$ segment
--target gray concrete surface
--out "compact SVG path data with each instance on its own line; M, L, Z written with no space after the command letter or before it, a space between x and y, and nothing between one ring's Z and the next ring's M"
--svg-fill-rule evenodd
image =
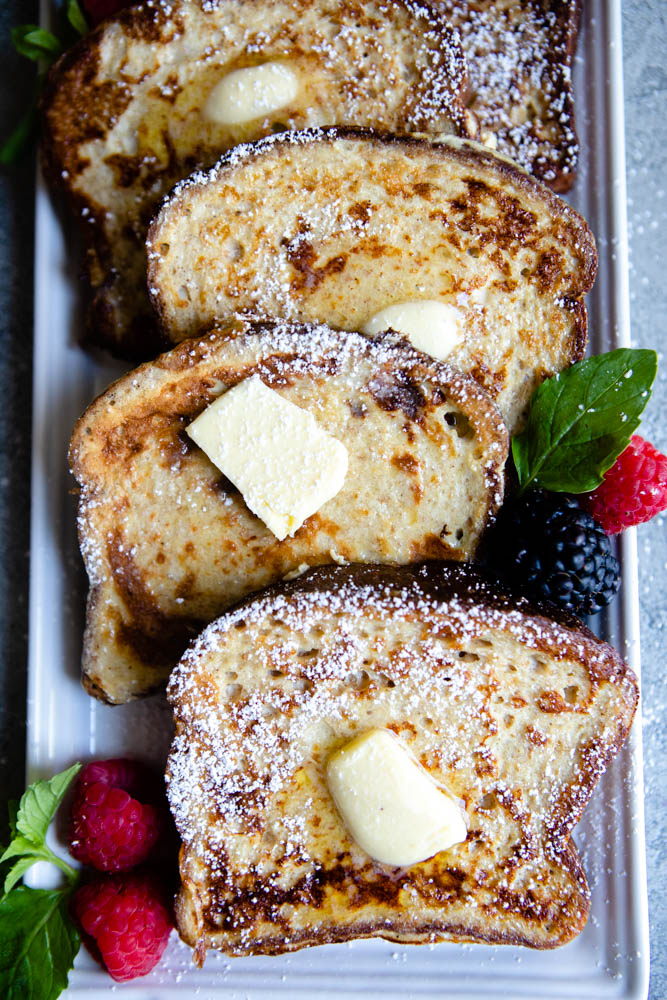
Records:
M0 170L0 819L7 798L18 796L23 788L25 678L29 557L28 537L32 320L33 194L34 156L28 156L16 170ZM658 348L662 369L643 426L643 434L667 452L667 198L665 155L667 145L667 0L625 0L623 7L625 95L632 330L635 345ZM667 704L665 673L667 666L667 536L664 517L639 529L647 845L651 931L651 999L667 999L667 826L667 727L664 721ZM8 35L12 24L37 20L37 0L4 0L0 7L0 57L3 69L0 85L0 133L4 135L19 113L31 85L31 67L13 53Z
M663 0L625 0L623 7L625 108L632 338L634 345L659 350L659 377L642 425L642 434L667 453L667 175L664 158L667 147L667 3ZM664 516L638 529L640 580L646 825L651 946L651 974L650 995L653 1000L667 999L667 827L667 728L664 721L667 708L667 535Z

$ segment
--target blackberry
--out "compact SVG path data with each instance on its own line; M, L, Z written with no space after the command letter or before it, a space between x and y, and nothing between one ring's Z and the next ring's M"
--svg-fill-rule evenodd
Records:
M580 616L597 614L613 599L620 586L619 562L611 553L611 543L603 529L591 515L580 509L576 500L562 495L533 490L526 495L504 505L489 540L489 560L498 571L508 576L527 593L539 595Z

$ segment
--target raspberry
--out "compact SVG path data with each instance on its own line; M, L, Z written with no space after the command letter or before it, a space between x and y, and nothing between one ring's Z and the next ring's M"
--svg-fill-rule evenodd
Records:
M629 444L605 475L602 484L591 493L581 496L582 503L608 534L615 534L626 528L649 520L667 507L667 456L659 452L647 441L635 434Z
M70 850L73 857L102 871L114 872L127 870L144 861L156 845L164 826L163 811L154 804L161 790L156 794L157 781L146 768L130 760L116 759L88 764L79 774L75 787L68 834Z
M83 0L83 7L86 13L89 17L94 26L106 18L111 16L130 5L137 0Z
M103 963L114 980L125 981L147 974L158 962L166 946L173 923L172 915L155 880L147 874L122 874L102 877L78 890L73 898L72 909L76 920L82 929L84 942L93 956Z
M580 615L596 614L613 599L620 586L619 564L611 553L609 540L601 526L570 497L532 490L525 496L504 505L489 541L490 560L500 573L506 574L529 593L549 600L568 610Z

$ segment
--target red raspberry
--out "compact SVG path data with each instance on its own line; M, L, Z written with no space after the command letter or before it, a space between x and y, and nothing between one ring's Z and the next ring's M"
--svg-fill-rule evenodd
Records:
M94 26L104 19L113 15L125 8L132 5L137 0L83 0L83 8Z
M166 946L173 923L172 915L155 880L150 875L123 874L103 877L77 890L72 902L72 909L76 920L82 929L84 942L93 956L103 963L114 980L125 981L147 974L158 962Z
M615 534L626 528L649 520L667 507L667 457L659 452L647 441L635 434L629 444L605 475L602 484L591 493L580 496L581 502L601 525L608 534Z
M156 844L164 827L163 811L154 804L162 792L159 783L145 767L130 760L117 759L91 763L84 767L78 775L70 817L68 837L71 855L83 863L108 872L128 870L146 860Z

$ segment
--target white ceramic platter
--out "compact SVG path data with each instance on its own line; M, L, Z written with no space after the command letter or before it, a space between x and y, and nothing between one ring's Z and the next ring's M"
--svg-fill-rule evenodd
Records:
M123 986L123 994L136 1000L308 997L332 999L367 996L431 998L542 998L552 1000L645 1000L648 987L648 935L642 795L641 728L637 718L632 739L604 777L575 835L593 890L591 917L584 932L564 949L543 953L518 948L450 945L404 948L379 940L316 948L285 957L226 960L212 955L201 972L191 965L189 951L173 937L164 959L150 976ZM77 345L76 263L40 179L37 192L32 500L28 730L28 780L50 775L75 761L131 753L163 762L170 739L170 719L163 699L159 698L111 709L85 695L78 681L86 581L76 542L74 484L67 470L66 449L73 423L89 402L121 369L88 357ZM575 74L578 127L582 146L581 169L570 201L586 216L598 240L601 270L588 301L593 353L629 344L620 0L584 0L584 17ZM634 531L625 533L620 551L624 582L621 596L596 626L619 649L639 672L637 567ZM66 995L81 1000L107 996L112 982L81 950ZM36 872L33 885L47 878L45 872ZM47 23L47 1L43 0L43 23Z

